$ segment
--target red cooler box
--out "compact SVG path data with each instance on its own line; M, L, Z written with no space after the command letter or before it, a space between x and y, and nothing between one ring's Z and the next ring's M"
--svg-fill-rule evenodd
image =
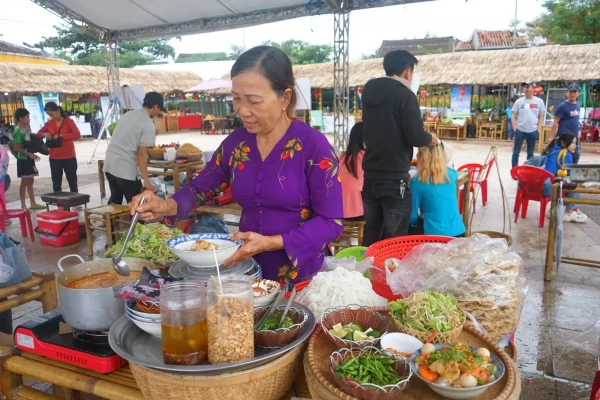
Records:
M75 212L59 210L54 210L37 214L38 227L36 229L40 236L40 242L46 244L58 247L62 247L79 242L80 237L78 219L78 214Z

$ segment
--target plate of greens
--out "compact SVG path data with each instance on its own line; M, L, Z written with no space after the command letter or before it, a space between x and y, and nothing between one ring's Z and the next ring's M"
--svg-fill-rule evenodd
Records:
M166 243L172 238L183 234L178 228L171 228L163 224L157 223L152 224L138 224L135 229L123 255L125 257L130 257L139 258L151 261L158 264L166 264L179 259L172 251ZM118 254L122 249L125 236L122 236L120 240L105 253L105 257L110 257Z

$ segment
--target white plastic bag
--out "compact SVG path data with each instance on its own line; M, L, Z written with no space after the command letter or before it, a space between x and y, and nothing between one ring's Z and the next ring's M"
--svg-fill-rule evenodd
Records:
M575 337L573 341L574 345L582 350L595 356L596 357L600 357L600 320L588 328L582 333Z
M349 271L357 271L363 274L367 269L373 265L374 259L373 257L368 257L362 260L363 261L359 261L353 256L349 257L338 258L332 257L325 257L324 262L324 270L329 271L334 271L337 267L341 267Z

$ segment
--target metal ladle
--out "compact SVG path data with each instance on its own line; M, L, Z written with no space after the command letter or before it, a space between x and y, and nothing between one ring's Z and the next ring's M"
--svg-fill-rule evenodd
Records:
M126 276L130 276L130 270L126 262L122 258L123 254L137 224L140 216L140 212L136 212L131 222L131 224L126 236L121 250L117 256L112 256L113 268L121 275ZM138 207L147 202L147 198L143 197L139 203Z

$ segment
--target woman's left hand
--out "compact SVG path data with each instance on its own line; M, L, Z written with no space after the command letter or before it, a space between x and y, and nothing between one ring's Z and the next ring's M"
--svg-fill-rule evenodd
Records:
M241 247L237 250L235 254L224 262L223 266L229 266L247 259L257 254L268 251L278 250L283 248L283 240L281 236L266 236L253 232L236 232L229 236L235 240L245 240Z
M42 135L47 139L52 139L52 134L48 132L46 132Z

